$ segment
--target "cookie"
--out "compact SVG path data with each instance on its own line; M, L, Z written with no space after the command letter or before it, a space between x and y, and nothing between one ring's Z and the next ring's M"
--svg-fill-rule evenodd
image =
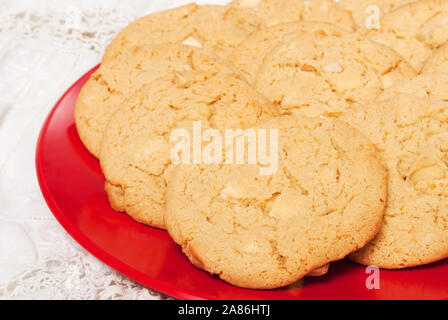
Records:
M118 34L108 47L103 58L103 62L117 57L136 46L160 44L186 44L206 49L222 57L226 57L231 50L239 44L251 33L260 29L263 25L263 20L256 15L252 9L247 8L220 6L209 5L199 6L193 3L185 6L148 15L139 19L128 26Z
M111 204L116 210L125 211L135 220L154 227L165 228L164 219L166 180L174 165L171 161L171 149L174 147L170 139L171 131L177 127L191 129L192 121L201 121L202 128L243 128L278 115L277 109L244 81L224 74L209 74L190 71L180 71L173 74L169 74L143 87L128 100L123 102L123 107L118 110L109 123L105 132L101 150L100 163L106 179L106 188Z
M328 263L316 269L311 271L311 272L306 275L308 276L319 277L324 275L328 273L330 266L330 264Z
M135 47L126 55L122 55L108 62L103 62L99 69L93 74L83 88L76 102L75 113L76 126L81 139L89 151L95 156L99 157L102 136L105 128L112 115L122 103L142 86L174 70L192 70L208 72L219 72L236 75L238 74L228 63L201 49L182 45L160 45L156 46Z
M381 160L388 172L388 200L383 225L377 237L365 247L351 255L351 259L362 264L394 269L422 265L436 261L448 256L448 160L447 156L448 144L448 103L431 101L407 95L402 95L392 99L365 106L344 115L341 119L363 132L376 146Z
M420 71L428 57L443 44L448 41L448 0L422 0L404 5L384 16L381 20L379 30L371 29L364 34L373 40L384 44L392 48L402 55L418 71Z
M372 5L378 8L379 19L380 18L385 15L401 6L413 1L415 0L342 0L337 3L342 7L349 11L352 15L355 24L357 28L366 27L366 23L369 19L373 12L370 10Z
M257 89L275 104L279 106L284 113L296 112L309 116L337 116L360 104L371 102L386 88L403 79L412 77L417 74L403 58L390 48L353 34L338 36L331 35L320 37L302 36L280 45L266 56L258 74L255 85Z
M336 3L328 0L314 0L310 1L296 0L234 0L228 5L236 7L245 7L254 9L259 16L264 19L265 23L268 27L279 24L297 21L316 21L330 23L338 26L347 31L354 31L354 23L351 14Z
M422 73L439 73L441 72L448 73L448 42L442 46L437 50L431 54L427 60L426 60L421 72Z
M290 284L329 262L341 259L351 252L365 245L377 233L381 224L386 197L386 173L375 157L376 151L368 139L346 124L337 120L289 116L281 116L255 128L278 130L278 148L279 153L278 170L272 175L261 175L257 165L182 165L176 168L169 179L167 196L166 222L169 233L194 265L209 272L234 285L246 288L264 289L282 287Z
M328 35L332 35L339 36L345 33L341 28L331 24L320 22L290 22L292 23L279 24L275 26L263 29L253 34L236 48L229 57L229 61L242 73L244 74L249 82L253 83L259 70L265 56L281 43L300 35L308 34L314 37L320 37Z
M412 79L399 82L390 88L389 88L378 97L378 100L386 100L391 99L401 94L406 94L415 96L419 98L433 100L444 101L448 101L448 73L430 73L426 74L422 74Z

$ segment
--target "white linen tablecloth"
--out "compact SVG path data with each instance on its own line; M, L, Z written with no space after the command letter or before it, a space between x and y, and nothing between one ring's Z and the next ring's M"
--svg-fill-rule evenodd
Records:
M188 0L96 0L0 0L0 299L160 299L166 297L131 280L108 267L89 254L67 235L51 214L40 192L36 176L34 162L35 147L40 129L48 113L58 99L72 83L99 62L105 47L115 34L130 22L142 15L188 3ZM226 0L195 1L201 3L225 4Z

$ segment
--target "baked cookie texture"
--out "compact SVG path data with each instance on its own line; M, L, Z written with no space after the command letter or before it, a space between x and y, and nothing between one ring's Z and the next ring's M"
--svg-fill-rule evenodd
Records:
M310 272L332 261L341 259L351 252L362 247L377 233L381 224L386 197L386 173L376 157L376 152L370 141L350 126L336 120L290 116L283 116L261 124L257 128L278 129L279 164L277 172L270 176L260 175L258 165L182 165L176 168L170 177L167 194L166 225L171 236L194 265L207 271L236 286L260 289L275 288L291 284Z
M87 148L95 157L99 157L102 137L106 126L114 112L122 106L125 100L131 96L144 85L173 71L190 70L201 72L221 73L239 76L237 71L227 62L201 49L190 46L165 44L152 46L135 47L125 55L121 55L115 59L101 64L100 68L94 73L85 85L77 99L75 110L75 119L78 132L82 141Z
M426 60L421 72L422 73L448 73L448 42L447 42L437 50L431 54L427 60Z
M444 102L437 102L402 94L392 99L365 106L344 115L341 119L358 129L368 137L376 146L381 160L388 172L388 200L383 225L377 237L365 247L350 256L353 260L362 264L392 269L416 266L433 262L448 256L448 160L447 156L448 144L448 104Z
M448 73L429 73L427 74L422 74L412 79L402 81L387 89L379 96L377 100L387 100L399 95L404 94L412 95L422 99L424 99L448 102Z
M119 109L109 123L105 132L101 150L100 163L106 179L105 188L114 209L127 212L134 219L145 224L160 228L165 228L164 218L166 181L173 167L170 154L177 141L171 142L170 136L173 129L184 128L191 130L192 121L201 121L202 128L244 128L278 115L277 109L244 81L224 74L202 73L191 71L179 71L168 75L142 87L134 96L124 102L124 107Z
M309 116L338 116L356 106L373 101L386 89L398 81L415 76L416 72L402 57L393 50L383 45L353 34L348 34L337 36L331 35L320 37L302 36L280 45L265 57L263 64L259 71L255 85L258 90L286 113L294 112Z
M324 37L330 35L337 36L341 36L346 32L339 27L328 23L311 21L313 22L293 22L275 25L271 27L265 28L252 34L235 49L229 57L230 63L236 67L247 79L251 83L255 82L256 77L266 55L276 48L281 43L286 42L299 36L307 34L313 37Z
M421 71L424 63L433 52L448 41L448 0L421 0L404 5L384 16L381 21L379 30L372 29L359 31L371 39L384 44L392 48L402 55L417 71Z
M200 6L194 3L188 5L165 11L154 13L141 18L131 24L118 34L108 47L102 61L114 59L135 46L141 46L167 43L172 44L186 44L206 49L222 57L227 56L230 51L239 44L251 33L263 27L263 20L254 13L250 8L207 5Z
M352 15L355 24L357 28L366 27L366 22L371 12L366 12L370 6L377 6L379 10L380 19L385 15L401 6L416 0L342 0L337 3L342 7L349 11Z
M306 275L307 276L319 277L324 275L327 274L330 268L330 263L328 263L318 268L311 271L311 272Z
M235 7L244 7L254 9L259 16L264 19L266 26L271 26L283 23L298 21L316 21L330 23L338 26L347 31L354 31L354 23L351 14L345 9L341 7L335 2L328 0L314 0L310 1L298 0L234 0L228 5Z

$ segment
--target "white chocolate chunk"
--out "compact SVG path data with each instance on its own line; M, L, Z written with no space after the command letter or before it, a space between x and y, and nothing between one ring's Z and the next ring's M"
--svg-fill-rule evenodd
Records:
M265 26L270 27L271 27L279 24L279 22L277 21L272 21L270 22Z
M220 197L224 199L237 199L241 197L242 195L241 190L237 190L239 189L231 186L228 186L222 190L220 194Z
M328 64L323 67L323 70L328 73L339 73L343 71L342 67L337 63L335 62L333 62Z
M271 209L269 213L269 216L277 218L280 218L288 215L293 211L291 207L286 201L282 200L282 198L277 198L272 205Z
M193 46L195 47L202 48L202 44L195 38L191 36L190 36L182 42L182 44L187 45Z
M255 254L259 252L259 249L257 244L253 242L244 246L243 251L246 253L251 254Z
M190 71L192 70L190 66L188 65L179 65L181 66L177 66L175 69L175 71L180 72L186 71Z
M339 81L336 85L339 92L343 93L351 91L361 87L362 78L361 80L359 76L360 75L348 72L348 73L344 74L344 78Z

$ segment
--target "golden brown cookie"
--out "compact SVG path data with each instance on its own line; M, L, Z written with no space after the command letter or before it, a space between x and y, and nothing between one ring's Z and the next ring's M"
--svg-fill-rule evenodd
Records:
M430 55L428 59L426 61L421 72L422 73L448 73L448 42L442 46Z
M103 63L84 86L76 102L75 113L76 126L81 139L89 151L95 156L99 156L102 137L105 128L112 115L122 104L124 100L128 98L145 84L150 82L173 71L190 70L237 75L237 73L228 63L201 49L182 45L158 45L154 46L136 47L125 55L121 55L115 59Z
M330 23L338 26L347 31L354 31L354 23L351 14L346 10L333 1L327 0L241 0L234 0L228 5L236 7L244 7L254 9L259 16L264 19L267 27L283 23L299 21L314 21Z
M234 285L241 287L263 289L282 287L290 284L329 262L341 259L351 252L365 245L377 232L381 224L386 197L386 173L375 157L375 149L368 139L346 124L337 120L284 116L260 125L256 129L278 130L278 147L279 153L278 170L272 175L260 175L258 165L180 165L171 175L168 183L166 221L169 233L194 265L209 272Z
M390 48L367 39L351 34L337 36L331 35L319 37L302 36L280 45L264 58L264 62L258 74L255 86L263 94L286 113L297 112L309 116L325 115L330 116L338 116L356 106L373 101L384 90L398 81L415 76L416 72L403 58Z
M242 42L232 53L229 57L229 60L238 70L244 74L249 82L253 83L266 55L282 42L286 42L298 36L306 34L316 37L323 37L328 35L341 36L346 32L342 29L334 25L326 23L313 21L311 22L295 22L280 24L267 28L261 30L252 34L249 38Z
M385 100L393 98L401 94L406 94L415 96L423 99L443 101L448 101L448 73L430 73L426 74L422 74L412 79L402 81L387 89L379 96L377 100Z
M276 108L244 81L224 74L208 74L191 71L181 71L168 75L144 86L129 99L124 101L107 126L101 150L100 163L106 179L106 188L111 204L116 210L125 211L133 218L142 223L161 228L165 228L164 217L166 181L173 166L171 159L171 151L177 142L170 139L172 130L179 127L190 129L192 121L200 121L203 128L243 128L278 115Z
M306 275L308 276L319 277L324 275L328 273L330 267L330 263L324 265L323 266L316 269L315 269Z
M402 95L395 98L364 106L345 115L341 119L363 132L377 147L380 158L388 172L388 200L382 228L377 237L365 247L350 256L353 260L366 265L372 265L391 269L409 267L430 263L444 258L448 256L448 123L448 103L421 99L408 95Z
M143 17L132 23L119 33L106 50L103 61L107 61L117 57L136 46L160 44L186 44L206 49L222 57L227 56L229 52L239 44L251 33L260 29L263 25L263 21L249 8L207 5L201 6L193 3L188 5L173 9L155 13Z
M421 0L404 5L384 16L381 20L379 30L372 29L366 32L366 36L373 40L384 44L394 49L400 54L419 72L422 68L424 63L429 56L443 44L448 41L448 0Z

